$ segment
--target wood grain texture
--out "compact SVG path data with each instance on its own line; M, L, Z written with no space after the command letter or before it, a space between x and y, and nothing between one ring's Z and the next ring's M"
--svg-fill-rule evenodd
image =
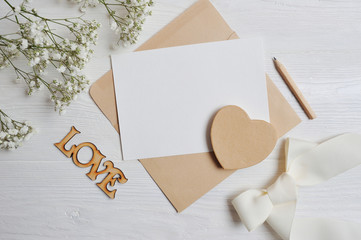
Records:
M0 71L0 104L13 118L30 120L41 130L25 146L13 152L0 151L0 239L206 239L280 239L267 224L248 234L229 202L239 193L249 188L262 188L273 182L284 169L283 140L279 141L275 150L266 160L257 165L236 172L181 214L176 212L138 161L120 162L119 136L87 94L83 95L68 110L66 115L60 117L54 112L45 92L39 92L35 97L26 97L24 84L13 84L15 77L10 68ZM357 0L324 1L312 0L213 0L214 4L240 37L258 35L264 38L266 53L266 70L284 95L304 121L285 136L320 141L344 132L361 132L361 13L361 2ZM319 186L300 189L297 216L309 216L332 217L361 223L361 189L359 185L361 178L361 165ZM94 143L115 166L123 171L129 180L125 185L116 185L118 190L116 198L110 201L93 182L84 175L88 170L77 167L57 149L52 145L66 135L72 125L83 133L71 140L68 144L76 144L87 141ZM103 10L90 9L85 17L98 19L103 25L100 34L102 38L96 49L96 54L85 71L93 82L110 69L109 53L120 53L133 50L195 1L158 0L151 17L146 23L138 45L112 52L109 47L114 36L108 28L108 20ZM315 120L309 121L281 78L275 70L271 58L275 55L285 65L318 116ZM38 11L55 17L78 15L77 9L66 0L40 0L33 1ZM0 13L5 12L1 1ZM0 26L1 31L11 26Z

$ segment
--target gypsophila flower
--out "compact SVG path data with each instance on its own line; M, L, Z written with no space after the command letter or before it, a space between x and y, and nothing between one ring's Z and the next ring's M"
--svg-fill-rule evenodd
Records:
M77 97L75 96L87 89L89 83L82 71L93 53L92 46L95 45L98 37L97 30L101 25L94 21L87 21L80 17L66 19L54 19L43 17L38 14L36 9L32 9L26 4L30 1L25 1L18 6L11 5L8 0L3 0L10 7L10 12L0 19L4 21L7 20L11 23L16 23L20 29L16 32L10 33L2 33L0 29L0 69L10 66L12 66L16 74L16 79L20 79L24 80L28 87L28 94L30 95L39 90L45 87L50 93L51 99L55 103L55 110L64 113L64 108L70 104ZM24 56L27 60L29 69L20 68L14 64L13 59L20 55ZM46 70L51 68L55 69L60 76L56 83L45 78ZM67 35L61 36L53 31L57 27L67 30Z
M94 7L98 5L99 3L99 1L97 0L70 0L71 2L76 3L81 5L79 9L81 12L85 12L88 6L89 7Z
M22 39L21 41L21 45L20 46L21 50L26 50L24 49L28 48L28 43L27 39Z
M0 149L14 150L15 149L21 146L22 146L23 142L29 140L34 133L36 132L29 122L21 122L11 119L5 112L0 109Z
M80 9L83 13L87 7L93 7L99 5L99 4L105 7L110 18L110 28L119 36L119 40L117 42L118 46L120 43L124 46L128 46L130 44L135 44L137 41L145 21L146 17L152 14L152 12L150 9L155 3L151 0L69 0L76 3L81 4Z
M65 72L66 69L65 66L61 65L58 69L57 67L58 72L62 73Z

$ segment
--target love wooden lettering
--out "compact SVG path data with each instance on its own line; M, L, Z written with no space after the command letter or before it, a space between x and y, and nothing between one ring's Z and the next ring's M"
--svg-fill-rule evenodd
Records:
M113 187L116 181L122 184L126 183L128 181L121 170L117 168L115 168L113 162L109 161L109 160L104 162L103 165L105 168L104 170L98 171L101 161L106 157L97 149L95 145L89 142L85 142L78 145L74 145L68 150L65 149L65 145L68 143L71 138L80 133L73 125L71 131L58 143L53 144L69 158L72 158L74 164L79 167L84 168L91 167L90 171L86 174L91 180L95 181L98 176L102 174L107 174L103 181L96 184L105 194L113 200L115 196L116 190L109 191L107 187L108 184ZM78 159L78 151L84 147L89 147L92 151L93 155L89 162L85 163L81 163Z

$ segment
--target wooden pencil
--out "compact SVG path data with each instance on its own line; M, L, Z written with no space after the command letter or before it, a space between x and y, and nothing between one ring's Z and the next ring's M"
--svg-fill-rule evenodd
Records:
M315 119L316 115L296 84L292 78L287 71L283 64L281 64L274 56L273 61L276 69L291 91L296 98L310 120L311 119Z

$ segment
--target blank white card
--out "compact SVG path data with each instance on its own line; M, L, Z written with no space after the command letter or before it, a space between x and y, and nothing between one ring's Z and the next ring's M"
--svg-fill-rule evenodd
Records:
M213 116L222 107L226 105L237 105L244 109L252 119L269 120L268 104L262 43L260 39L240 39L152 50L116 55L112 55L112 62L123 156L123 160L143 159L148 158L206 152L212 151L208 140L209 128Z

